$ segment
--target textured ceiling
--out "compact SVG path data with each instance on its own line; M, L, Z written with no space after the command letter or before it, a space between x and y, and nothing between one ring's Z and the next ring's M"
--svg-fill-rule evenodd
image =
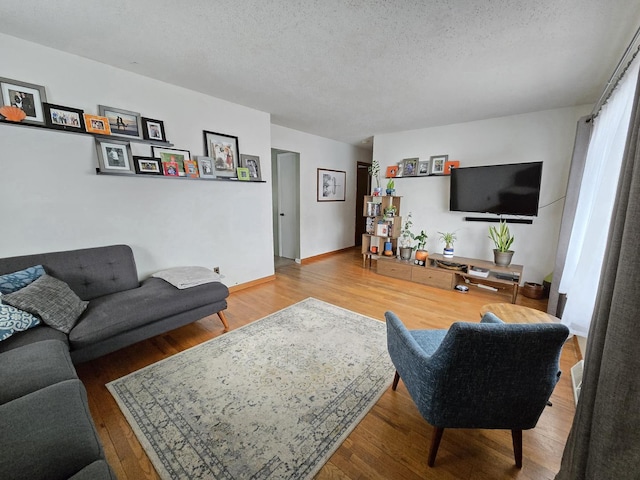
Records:
M595 102L640 23L640 2L636 0L305 0L109 0L2 0L0 4L1 32L271 113L275 124L354 144L374 135Z

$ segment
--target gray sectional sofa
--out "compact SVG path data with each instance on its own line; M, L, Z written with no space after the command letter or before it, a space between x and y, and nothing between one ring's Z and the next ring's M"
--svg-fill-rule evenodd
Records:
M52 321L13 334L0 343L0 478L25 479L109 479L116 478L105 459L98 435L90 415L85 389L77 376L73 364L89 360L216 313L228 330L224 311L229 290L222 283L213 281L181 290L159 278L148 278L139 282L132 249L125 245L111 246L24 256L0 259L0 276L42 265L46 274L32 282L30 288L46 278L70 288L82 313L69 327L68 334L50 326ZM2 295L4 304L24 299L14 297L19 292Z

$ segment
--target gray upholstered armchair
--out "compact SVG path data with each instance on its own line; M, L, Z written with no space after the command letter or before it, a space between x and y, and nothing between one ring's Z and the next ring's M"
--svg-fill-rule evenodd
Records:
M479 323L456 322L447 330L408 330L394 313L386 312L388 350L396 369L393 391L401 378L423 417L435 427L427 465L433 466L444 428L508 429L512 431L514 454L517 467L522 467L522 431L535 426L560 376L559 359L562 346L569 334L567 327L561 324L546 323L532 324L514 324L504 323L491 313L486 314Z

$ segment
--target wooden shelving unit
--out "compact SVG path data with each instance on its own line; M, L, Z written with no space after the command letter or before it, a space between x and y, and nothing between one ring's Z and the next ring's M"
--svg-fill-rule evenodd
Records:
M370 267L372 259L384 256L384 242L391 242L391 247L392 257L396 257L397 243L402 227L402 218L400 215L401 197L397 196L376 196L368 195L364 197L363 215L367 220L366 224L367 232L362 235L362 245L361 250L363 257L363 267L366 267L368 259ZM385 210L395 206L395 214L392 216L385 216ZM372 251L372 247L375 247L376 251ZM383 226L379 230L379 225ZM386 230L386 235L382 230Z

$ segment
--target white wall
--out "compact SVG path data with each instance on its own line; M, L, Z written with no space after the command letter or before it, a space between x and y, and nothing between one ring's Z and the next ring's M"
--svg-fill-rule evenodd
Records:
M354 245L355 227L356 165L358 161L371 162L371 151L343 143L272 124L271 133L272 148L300 153L300 254L302 259L349 247ZM346 200L342 202L317 202L317 168L346 171Z
M591 106L580 106L418 130L375 136L373 157L380 162L383 174L387 166L410 157L428 158L434 155L448 154L450 160L460 160L460 167L484 165L544 161L539 216L534 218L533 225L510 224L509 228L515 236L513 263L524 265L524 280L542 283L544 277L553 271L560 224L577 121L591 110ZM427 244L428 251L441 253L444 245L439 241L438 231L455 231L458 239L455 245L455 255L493 260L493 245L488 236L488 226L497 224L463 221L464 216L484 216L449 211L449 194L450 178L445 176L395 179L396 195L402 196L401 211L402 215L412 211L415 234L424 228L429 236ZM380 186L386 187L384 178Z
M0 192L4 213L0 238L0 257L122 243L132 245L141 278L164 267L184 265L220 266L227 285L231 286L273 274L271 206L270 114L241 106L8 36L0 34L1 76L45 86L48 102L82 109L96 115L98 104L140 112L144 116L164 120L168 140L177 148L190 150L192 156L203 154L203 129L238 136L240 152L260 156L265 183L194 181L163 178L96 176L97 156L93 137L86 135L75 135L41 129L0 125ZM133 144L134 154L150 155L150 145Z

